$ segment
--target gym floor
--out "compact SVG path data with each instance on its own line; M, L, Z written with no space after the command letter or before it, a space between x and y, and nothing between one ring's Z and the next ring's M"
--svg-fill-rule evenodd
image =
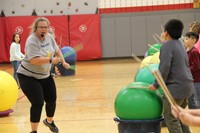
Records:
M107 59L91 61L80 61L76 63L76 68L75 75L71 76L62 76L55 78L55 80L57 87L58 96L56 113L54 118L57 125L61 133L81 133L79 132L88 133L117 133L118 131L117 123L114 122L113 118L115 117L114 104L115 98L120 89L132 82L136 73L140 66L141 65L131 58L121 58L119 59ZM12 109L15 111L8 116L0 118L0 133L30 133L29 112L30 104L27 99L24 95L20 88L19 91L19 97ZM13 73L13 69L11 64L0 64L0 69L7 72L11 74ZM38 133L50 133L49 129L42 124L42 121L39 126ZM192 133L200 133L200 128L195 127L191 127ZM167 129L163 126L160 133L168 133ZM45 111L43 110L41 121L45 118Z

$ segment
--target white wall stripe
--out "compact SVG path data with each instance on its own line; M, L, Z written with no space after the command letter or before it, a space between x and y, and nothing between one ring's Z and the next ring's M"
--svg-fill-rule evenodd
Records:
M193 0L99 0L99 3L100 7L98 8L113 8L128 7L146 6L150 6L163 5L176 4L180 4L193 3Z

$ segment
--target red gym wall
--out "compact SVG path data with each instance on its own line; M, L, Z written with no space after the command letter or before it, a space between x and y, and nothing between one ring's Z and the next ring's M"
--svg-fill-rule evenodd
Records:
M77 52L77 60L89 60L98 59L102 57L101 49L100 32L100 15L94 14L96 15L80 15L58 16L46 16L50 21L50 27L51 27L56 30L55 31L56 37L57 42L60 47L67 46L75 47L76 46L80 44L82 44L84 48ZM36 17L37 16L25 16L21 17L0 17L0 37L1 35L0 44L0 62L10 62L9 59L9 50L12 39L12 36L14 32L19 32L21 36L21 49L23 54L24 52L25 42L30 32L30 26Z

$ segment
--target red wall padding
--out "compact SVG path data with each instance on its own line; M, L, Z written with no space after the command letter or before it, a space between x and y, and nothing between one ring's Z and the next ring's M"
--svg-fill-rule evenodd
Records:
M59 46L59 47L68 46L69 44L69 30L68 25L69 27L68 21L68 17L66 16L47 16L46 19L47 17L50 22L50 27L52 27L54 29L56 37L56 41Z
M8 51L9 49L7 45L5 45L5 37L6 33L4 29L4 24L5 26L4 22L4 18L0 17L0 39L1 37L0 42L0 62L4 62L8 61L9 52Z
M79 50L81 51L77 52L77 56L79 60L86 60L97 59L101 57L102 57L101 49L100 28L100 16L98 15L73 15L75 16L70 16L70 22L69 20L70 30L70 45L73 47L82 44L84 50Z
M51 24L50 25L54 30L55 28L55 33L57 42L60 47L67 46L75 47L76 45L81 43L83 45L83 49L79 51L77 51L77 60L87 60L98 59L102 57L101 52L100 31L100 16L98 15L81 15L77 16L46 16L49 20ZM37 16L24 16L22 17L1 17L0 20L0 37L1 35L0 44L0 62L10 62L9 59L9 50L12 39L12 36L15 31L20 32L21 38L21 49L23 54L24 52L25 42L30 32L30 27L36 17ZM80 32L80 27L85 25L88 29L84 32Z

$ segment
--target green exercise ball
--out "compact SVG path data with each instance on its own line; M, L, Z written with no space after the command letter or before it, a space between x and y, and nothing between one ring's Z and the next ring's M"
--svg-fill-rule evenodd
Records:
M148 89L150 84L143 82L133 82L129 84L124 88L128 88L126 87L131 88L131 87L135 88L137 87L138 88L143 88Z
M149 65L139 69L137 73L136 74L136 75L134 79L135 82L145 82L151 84L155 81L155 79L150 70L157 70L159 66L159 64L149 64Z
M129 84L124 88L130 87L128 88L135 88L135 87L139 89L139 88L144 89L149 89L150 84L143 82L133 82ZM156 90L157 92L155 93L160 93L158 94L163 96L164 94L163 89L160 87Z
M152 56L153 55L157 52L160 51L161 45L162 44L157 43L159 44L154 44L149 47L148 52L148 56Z
M139 87L137 87L138 85L138 83L133 83L132 82L131 88L128 84L127 86L120 90L115 99L115 105L114 103L115 112L116 116L120 118L120 119L131 120L144 120L157 119L161 117L162 116L163 108L162 96L158 93L156 93L156 91L149 90L147 86L149 84L145 83L144 84L143 88ZM142 86L142 83L139 83L141 86ZM146 86L147 88L146 90L145 88ZM135 88L134 86L135 84Z

